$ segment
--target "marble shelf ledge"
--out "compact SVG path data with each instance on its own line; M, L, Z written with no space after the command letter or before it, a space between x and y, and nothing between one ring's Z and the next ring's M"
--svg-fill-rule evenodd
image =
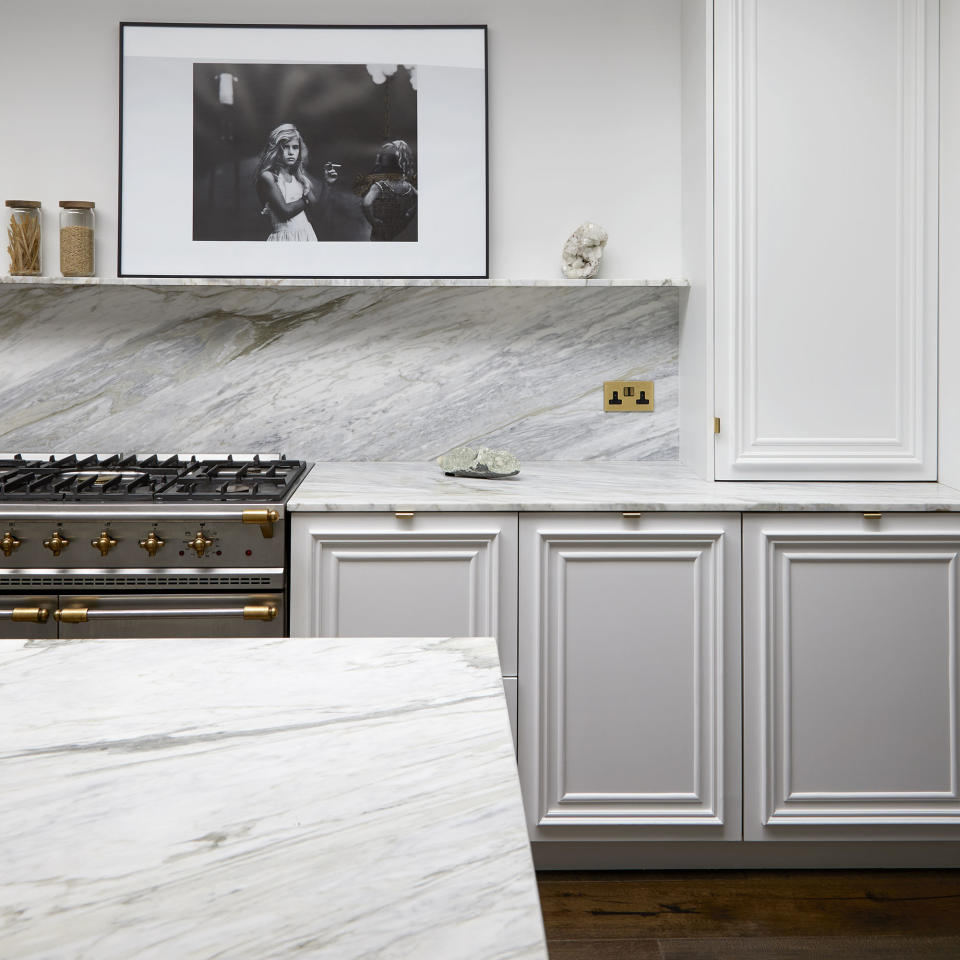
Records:
M229 278L117 277L66 278L62 277L7 277L0 278L0 283L6 283L31 286L126 286L135 287L186 286L273 287L446 287L611 287L624 286L647 287L690 287L689 281L682 278L666 278L661 280L641 279L593 279L589 280L543 279L387 278Z

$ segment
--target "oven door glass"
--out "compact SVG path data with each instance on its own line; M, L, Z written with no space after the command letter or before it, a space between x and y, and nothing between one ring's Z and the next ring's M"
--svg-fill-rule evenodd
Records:
M54 612L57 608L56 597L50 596L8 595L0 594L0 638L33 639L53 639L57 637L57 622L54 617Z
M283 594L221 594L180 594L107 596L103 595L61 595L59 599L59 634L60 638L223 637L284 637L285 610Z

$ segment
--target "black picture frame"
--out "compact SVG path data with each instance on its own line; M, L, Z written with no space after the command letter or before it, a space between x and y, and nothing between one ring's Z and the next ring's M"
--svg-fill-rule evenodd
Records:
M206 24L125 22L120 24L120 110L117 273L120 278L483 279L489 277L489 223L487 29L484 25L422 26Z

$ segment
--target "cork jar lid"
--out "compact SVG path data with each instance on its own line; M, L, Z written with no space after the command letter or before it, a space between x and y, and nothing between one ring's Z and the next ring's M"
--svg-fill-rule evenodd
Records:
M26 208L41 208L41 202L32 200L8 200L4 202L7 207Z
M58 203L61 208L76 209L93 209L95 206L95 202L89 201L62 200Z

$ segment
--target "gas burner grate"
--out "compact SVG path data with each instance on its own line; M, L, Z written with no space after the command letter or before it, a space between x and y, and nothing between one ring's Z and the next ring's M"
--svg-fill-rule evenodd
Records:
M30 459L20 454L0 459L0 501L115 502L283 502L305 472L307 465L304 461L286 459L285 455L261 460L259 456L238 459L231 455L221 458L171 456L163 458L156 454L141 456L118 453L110 455L67 455Z

